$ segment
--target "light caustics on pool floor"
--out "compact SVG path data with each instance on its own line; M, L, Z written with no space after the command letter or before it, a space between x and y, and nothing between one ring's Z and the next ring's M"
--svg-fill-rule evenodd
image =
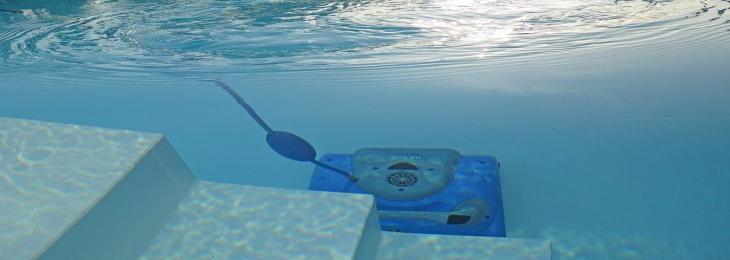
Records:
M68 223L76 222L80 215L88 211L88 205L98 200L98 194L106 192L120 179L124 172L132 167L140 152L158 142L163 136L158 134L144 134L128 131L106 131L98 128L61 125L0 118L0 208L4 209L0 216L0 251L4 258L19 259L29 259L40 249L47 246L58 236L66 232Z

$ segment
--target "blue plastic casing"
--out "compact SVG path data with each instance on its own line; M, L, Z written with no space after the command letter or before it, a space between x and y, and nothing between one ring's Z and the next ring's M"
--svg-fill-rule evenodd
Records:
M461 156L455 169L453 177L449 183L439 191L430 196L414 200L388 200L375 196L377 207L381 214L380 219L381 229L387 231L418 233L504 237L506 235L499 177L499 164L493 156ZM383 211L403 212L454 212L457 207L469 201L478 201L485 204L488 209L486 215L476 220L472 220L468 223L456 224L440 223L427 219L388 217L382 215ZM342 175L317 166L310 180L309 190L351 193L366 193L362 188ZM349 172L353 172L353 154L328 154L321 158L322 162Z

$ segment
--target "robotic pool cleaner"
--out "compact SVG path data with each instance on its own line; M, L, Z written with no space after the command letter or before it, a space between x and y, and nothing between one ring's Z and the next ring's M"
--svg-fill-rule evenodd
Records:
M289 132L272 130L263 120L231 87L220 81L213 81L235 99L267 133L266 140L270 147L279 154L289 159L314 163L316 167L309 185L309 190L372 194L375 198L382 230L400 232L505 237L505 228L499 177L499 164L493 156L462 156L459 152L448 149L421 149L371 148L361 149L352 154L327 154L317 161L315 148L302 138Z

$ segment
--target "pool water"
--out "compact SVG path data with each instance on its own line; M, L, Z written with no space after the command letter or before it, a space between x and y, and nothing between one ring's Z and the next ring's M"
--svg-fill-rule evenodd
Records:
M305 189L314 166L282 159L267 147L263 132L223 91L205 79L219 79L234 87L274 128L297 133L312 142L321 154L335 152L349 153L364 147L431 147L456 149L463 154L494 154L502 162L502 185L508 236L552 239L555 259L729 259L730 175L730 2L726 0L622 1L604 0L406 0L380 1L204 0L30 1L0 0L0 9L21 11L0 13L0 116L165 133L197 177L210 181Z

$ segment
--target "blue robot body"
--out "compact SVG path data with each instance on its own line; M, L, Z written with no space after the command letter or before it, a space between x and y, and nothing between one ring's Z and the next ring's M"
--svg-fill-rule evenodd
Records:
M309 190L371 194L375 197L382 230L399 232L503 237L506 235L499 177L499 164L493 156L462 156L456 151L444 149L362 149L353 154L329 154L320 158L324 163L349 172L359 178L358 182L353 182L341 174L337 174L328 169L317 167L310 181Z

